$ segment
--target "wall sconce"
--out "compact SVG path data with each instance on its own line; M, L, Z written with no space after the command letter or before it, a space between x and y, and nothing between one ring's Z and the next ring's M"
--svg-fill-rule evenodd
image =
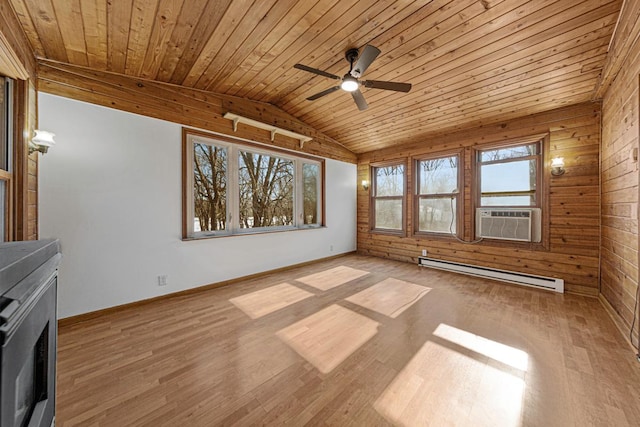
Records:
M564 159L560 157L557 157L551 160L551 174L554 176L560 176L564 174L565 172L564 163Z
M48 150L48 148L55 144L53 137L56 135L47 131L39 130L35 130L35 135L29 143L29 155L36 151L40 152L44 155Z
M369 181L365 180L362 180L361 185L364 191L368 191L369 189L370 184Z

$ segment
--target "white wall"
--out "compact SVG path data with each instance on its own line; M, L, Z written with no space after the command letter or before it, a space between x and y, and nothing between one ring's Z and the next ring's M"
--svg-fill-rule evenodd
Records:
M294 264L352 251L356 249L356 165L330 160L326 160L326 228L181 242L181 126L176 124L51 95L39 93L39 127L56 133L56 144L39 162L39 198L40 238L55 237L60 239L64 256L59 275L59 318L67 317ZM168 275L168 286L159 288L157 279L159 275Z

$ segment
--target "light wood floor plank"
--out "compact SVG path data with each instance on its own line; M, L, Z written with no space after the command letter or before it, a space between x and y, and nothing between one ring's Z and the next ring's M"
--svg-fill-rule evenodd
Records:
M337 425L575 426L603 425L640 426L640 365L597 299L546 292L370 257L350 255L219 288L131 307L76 324L67 324L59 329L57 426L89 426ZM249 301L256 318L250 317L232 302ZM410 294L414 297L409 305L397 299ZM264 296L265 313L260 313L260 295Z

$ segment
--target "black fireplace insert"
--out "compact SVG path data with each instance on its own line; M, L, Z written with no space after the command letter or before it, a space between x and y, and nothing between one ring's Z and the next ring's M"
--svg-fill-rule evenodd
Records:
M55 376L57 329L56 308L57 270L61 257L58 240L42 240L38 241L4 243L0 244L0 404L0 427L49 427L55 424Z

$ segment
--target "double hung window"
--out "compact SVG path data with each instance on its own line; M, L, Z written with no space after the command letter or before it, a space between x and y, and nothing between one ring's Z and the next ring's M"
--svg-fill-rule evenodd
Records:
M405 168L404 164L393 164L393 165L374 167L372 169L373 183L372 193L373 219L373 228L377 230L396 232L404 231L404 201L405 179Z
M457 230L457 213L459 204L459 155L417 160L415 173L417 186L415 218L415 232L448 233L455 234Z
M479 207L537 207L540 203L538 191L539 185L541 161L541 155L540 142L477 151L477 157L479 188Z

